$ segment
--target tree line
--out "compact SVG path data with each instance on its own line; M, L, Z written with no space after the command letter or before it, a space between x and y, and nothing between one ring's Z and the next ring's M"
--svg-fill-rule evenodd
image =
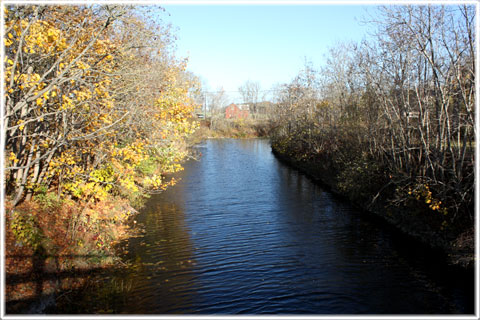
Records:
M113 262L117 249L115 245L135 231L131 223L134 218L132 205L140 204L150 193L159 192L176 183L169 174L183 169L181 163L188 155L186 138L199 126L193 119L195 104L191 97L198 87L197 77L185 71L187 60L176 58L174 43L175 38L170 27L161 22L162 9L155 7L104 5L5 5L4 41L5 53L3 135L4 149L6 229L6 273L12 274L29 272L32 263L15 257L42 256L46 267L59 271L73 267ZM33 290L27 283L18 284L7 282L7 299L20 299ZM73 284L64 278L58 286L68 290ZM96 256L101 258L88 261L67 258Z
M292 82L282 86L283 92L277 95L278 107L272 116L275 127L272 136L273 148L300 159L322 161L336 170L338 187L351 196L371 205L386 195L390 205L400 206L419 205L433 213L439 230L457 224L473 226L475 125L475 6L408 5L379 7L376 16L368 21L377 30L371 37L358 43L342 43L330 49L325 66L316 71L309 63Z
M6 193L16 205L32 196L37 189L55 187L58 193L84 199L91 197L99 199L109 192L139 192L140 188L163 189L168 183L161 174L141 178L142 170L154 163L162 167L161 173L175 171L176 164L185 154L181 140L194 129L195 123L189 121L193 107L187 92L194 86L194 77L184 71L186 62L176 59L172 48L173 37L168 28L155 22L154 17L147 9L115 6L5 6L5 112L4 116L5 134Z

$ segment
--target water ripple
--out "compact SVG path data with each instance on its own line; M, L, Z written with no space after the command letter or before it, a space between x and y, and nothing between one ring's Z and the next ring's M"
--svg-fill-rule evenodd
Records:
M201 146L203 156L201 160L188 162L178 185L162 194L152 197L137 219L147 227L145 237L128 242L130 253L125 256L139 267L126 277L132 278L133 286L120 312L139 314L163 314L167 313L198 314L392 314L396 313L409 314L466 312L473 310L473 287L462 283L446 284L442 281L446 274L436 277L429 266L421 263L417 256L410 257L396 243L390 234L377 224L367 221L349 205L340 202L299 173L280 164L272 155L267 140L210 140Z

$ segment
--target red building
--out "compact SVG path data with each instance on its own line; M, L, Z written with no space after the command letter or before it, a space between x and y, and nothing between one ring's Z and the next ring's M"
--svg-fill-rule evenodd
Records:
M249 117L249 106L247 105L237 105L233 103L226 107L225 112L225 118L228 119L244 119Z

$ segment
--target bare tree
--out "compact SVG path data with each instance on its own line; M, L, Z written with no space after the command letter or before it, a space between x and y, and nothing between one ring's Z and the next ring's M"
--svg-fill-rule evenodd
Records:
M210 100L209 98L209 103L211 115L211 123L210 125L212 129L215 129L217 122L223 118L222 108L226 106L229 100L229 98L225 91L223 87L219 87L216 91L209 94Z
M243 99L243 102L246 103L251 104L252 108L252 114L254 118L256 117L257 113L257 107L259 100L260 89L260 85L259 82L256 82L248 80L242 85L238 88L239 91Z
M441 211L447 225L459 220L473 218L474 155L475 133L474 117L475 93L474 6L429 6L381 6L375 21L369 21L377 27L377 32L371 40L360 43L339 44L330 50L326 64L319 74L307 66L292 82L283 86L277 98L278 104L273 142L274 146L302 157L325 157L339 167L345 190L355 184L355 179L370 179L370 168L383 168L377 172L378 181L385 181L383 186L372 186L380 191L395 185L391 203L402 205L410 201L414 194L433 211Z

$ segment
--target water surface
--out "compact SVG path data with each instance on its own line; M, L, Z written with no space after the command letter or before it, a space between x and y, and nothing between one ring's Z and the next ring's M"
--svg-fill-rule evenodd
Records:
M128 290L112 307L114 312L136 314L355 314L436 314L473 313L473 277L454 273L426 254L425 250L392 232L389 228L367 218L348 204L334 197L303 175L279 162L272 154L267 140L209 140L196 148L202 155L200 161L191 160L185 164L185 170L178 176L181 180L176 186L151 198L137 220L146 227L144 237L131 239L127 245L129 252L124 258L135 263L136 268L114 280L128 284Z

